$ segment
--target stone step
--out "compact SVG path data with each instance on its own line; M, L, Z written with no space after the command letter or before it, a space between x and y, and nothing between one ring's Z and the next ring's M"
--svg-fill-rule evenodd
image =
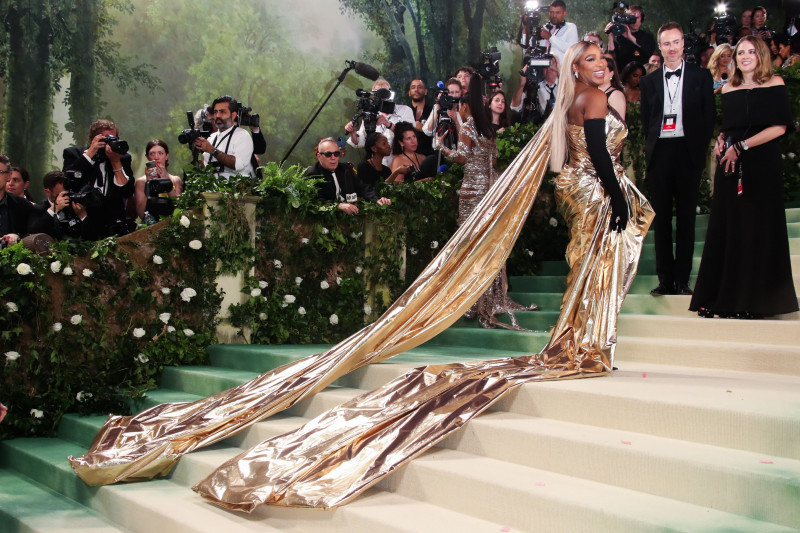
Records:
M673 316L667 317L656 315L621 314L618 321L618 336L629 336L689 340L713 340L725 343L757 343L765 345L800 346L800 325L793 321L765 319L761 320L707 319L696 316Z
M655 257L654 244L646 241L643 246L641 254L642 259L652 259ZM800 254L800 236L792 237L790 235L789 242L790 254L794 256ZM704 245L704 241L696 241L694 245L694 249L693 253L694 257L701 257L702 255Z
M0 469L0 531L7 532L46 533L121 533L125 530L116 527L92 510L65 497L16 472L6 469Z

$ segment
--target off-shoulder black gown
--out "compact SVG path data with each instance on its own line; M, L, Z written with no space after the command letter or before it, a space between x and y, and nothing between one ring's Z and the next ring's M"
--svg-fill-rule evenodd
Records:
M783 196L783 180L779 138L740 153L741 171L728 176L720 165L715 175L712 206L707 235L690 310L696 311L702 308L723 316L749 314L768 316L798 311L798 303L793 282ZM770 126L786 124L788 130L792 128L792 117L786 87L781 85L737 90L722 95L723 114L723 131L736 142L749 137ZM737 191L740 174L742 183L741 194Z

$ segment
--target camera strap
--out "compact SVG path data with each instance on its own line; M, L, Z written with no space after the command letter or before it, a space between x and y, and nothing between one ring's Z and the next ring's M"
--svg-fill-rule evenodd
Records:
M235 123L228 132L224 136L220 136L219 133L217 138L212 145L216 150L221 145L223 140L227 138L227 142L224 150L222 150L226 155L228 152L232 138L233 131L238 127ZM223 165L217 165L217 173L219 174L223 169Z

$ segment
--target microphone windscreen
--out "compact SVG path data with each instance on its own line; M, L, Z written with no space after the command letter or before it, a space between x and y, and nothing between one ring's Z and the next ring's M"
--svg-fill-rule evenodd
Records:
M374 81L378 79L380 75L377 69L368 64L360 62L356 62L354 65L354 68L357 74L370 80Z
M443 82L444 81L440 81L442 80L438 81L436 85L439 89L443 89L445 86Z

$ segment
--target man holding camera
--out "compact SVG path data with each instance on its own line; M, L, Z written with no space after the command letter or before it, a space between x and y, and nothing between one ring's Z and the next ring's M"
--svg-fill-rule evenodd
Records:
M127 142L118 139L118 129L112 121L102 119L94 122L89 127L89 147L72 146L63 151L63 171L73 173L75 181L83 184L79 191L70 190L70 195L77 193L82 199L79 203L85 202L87 216L83 223L83 238L93 240L115 235L123 235L129 232L128 226L125 220L125 200L134 194L134 182Z
M543 78L538 84L536 92L538 96L538 110L529 105L529 109L523 114L523 110L528 91L528 69L533 67L526 64L520 72L520 83L511 100L510 109L519 114L521 119L534 123L541 123L545 121L552 110L555 103L559 76L559 60L556 55L551 56L549 66L544 69Z
M393 111L389 112L379 111L375 131L385 136L391 146L394 138L394 126L400 122L404 122L415 123L414 114L410 107L403 105L394 103L392 97L383 101L393 103ZM364 148L367 133L364 126L363 122L357 131L352 120L345 125L345 130L349 135L347 143L356 148ZM378 78L374 83L372 89L372 94L381 89L391 92L391 87L388 81L382 78ZM389 155L383 159L383 164L390 167L393 156Z
M540 33L541 38L549 41L549 52L558 58L559 63L563 60L563 56L568 48L579 40L578 30L575 24L570 22L566 22L565 18L567 14L566 3L562 0L555 0L550 4L549 11L549 23L545 24Z
M45 233L57 239L67 236L76 238L81 237L82 221L86 216L85 208L80 204L70 201L69 193L65 187L65 177L62 171L49 171L42 179L43 187L46 199L36 206L41 210L29 218L29 233Z
M449 78L446 83L443 91L438 91L437 100L422 130L425 135L434 138L434 144L436 144L435 139L442 133L436 134L442 119L447 118L451 123L450 131L455 135L450 135L445 139L447 147L454 148L454 141L457 141L457 135L462 123L461 119L459 103L463 95L463 89L461 84L457 78ZM438 150L439 146L434 145L434 149ZM441 103L444 96L446 96L444 103Z
M251 136L245 129L238 127L236 121L238 114L238 104L235 99L228 95L224 95L214 100L212 104L213 119L217 130L207 138L199 137L195 140L194 148L205 153L203 156L205 165L213 165L216 169L218 175L225 178L229 178L238 174L254 176L251 161L253 154L253 140Z
M655 243L656 266L660 284L650 292L655 296L670 294L692 295L688 285L692 264L694 244L696 209L700 180L714 126L715 108L712 77L709 71L683 60L684 38L681 26L674 21L661 26L658 33L659 46L663 56L663 67L641 79L641 121L646 140L646 160L647 178L650 183L650 199L656 214L653 224ZM672 216L674 204L676 214L675 253L673 257Z
M609 37L607 51L614 54L617 65L622 69L632 61L642 65L646 64L656 48L656 42L653 34L641 27L644 16L643 8L638 5L633 5L627 10L627 14L635 17L635 21L629 24L622 24L623 34L616 37L611 27L617 24L613 21L607 24L605 31Z
M318 199L323 202L335 202L339 210L349 215L359 214L356 202L360 199L377 200L378 205L391 205L391 200L380 196L371 186L361 181L354 173L350 164L339 162L342 153L335 139L328 137L319 142L317 148L317 163L306 171L305 178L321 178L325 181L318 185Z

